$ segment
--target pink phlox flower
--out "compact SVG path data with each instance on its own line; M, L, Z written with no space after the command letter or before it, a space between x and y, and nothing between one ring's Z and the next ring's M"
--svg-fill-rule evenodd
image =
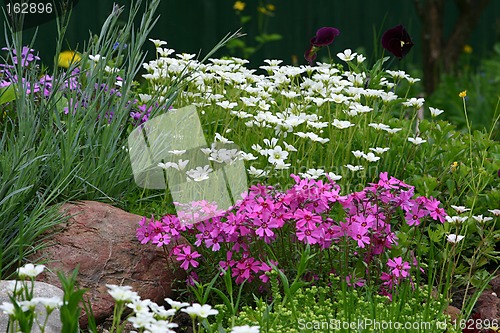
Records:
M337 239L341 237L347 236L350 229L351 224L350 220L345 222L339 222L339 226L334 225L329 228L333 230L328 233L331 235L332 239Z
M366 281L367 280L358 278L354 275L347 275L346 278L347 285L351 287L351 286L356 287L361 287L365 285Z
M411 226L418 225L420 224L420 219L425 216L427 212L426 210L419 207L419 205L415 205L406 213L405 217L406 223Z
M161 218L161 220L163 223L163 229L164 231L172 236L177 239L180 235L180 231L184 231L186 228L180 224L179 219L174 215L166 215Z
M271 240L274 239L275 234L274 233L271 229L279 227L276 221L276 220L270 218L264 219L257 218L253 220L254 225L258 227L255 232L258 236L262 237L267 242L265 243L270 243Z
M431 196L424 204L426 209L429 211L430 215L434 220L438 220L442 223L446 222L445 221L445 217L448 215L447 214L444 209L439 207L440 201L439 201L435 199Z
M248 257L250 258L243 259L239 261L236 265L236 266L239 270L238 279L237 277L236 283L241 283L245 280L251 281L253 278L252 274L256 273L260 270L261 264L260 262L256 260L252 257Z
M297 228L296 235L299 241L301 241L305 243L306 244L316 244L320 241L323 236L322 231L320 228L313 227L311 228L306 227L302 228Z
M179 251L176 255L176 260L179 261L183 261L180 267L187 271L190 266L194 267L195 268L199 266L199 262L198 262L194 259L201 257L201 256L202 255L195 251L192 251L191 247L188 245L183 245L178 247Z
M163 223L159 221L153 221L149 223L148 228L151 235L151 238L154 238L156 235L161 234L164 232L163 225Z
M163 233L159 233L155 235L152 240L152 243L158 245L156 246L160 247L164 245L168 245L170 243L171 239L171 237L167 234Z
M138 222L139 226L136 230L136 236L141 243L141 244L145 244L150 241L153 237L155 235L152 235L149 226L152 223L154 223L154 217L153 215L149 221L146 217L142 217L140 221Z
M310 211L306 209L297 209L299 210L295 211L294 217L297 221L296 224L296 228L299 229L306 228L311 229L316 228L317 224L322 222L322 218L320 215L316 215L314 214Z
M349 229L348 234L353 240L357 242L359 248L364 248L366 244L370 244L370 238L367 234L369 230L363 227L358 223L352 223Z
M398 188L398 186L400 183L401 182L397 179L391 176L392 177L388 178L388 172L381 172L379 176L379 180L378 185L386 189L393 189Z
M403 261L402 257L396 257L393 259L388 259L387 266L388 266L392 269L391 272L392 275L397 278L403 278L409 276L409 271L411 267L407 261L403 262Z
M327 197L321 197L317 199L306 203L305 208L308 210L318 214L322 213L329 209L328 202L326 198Z

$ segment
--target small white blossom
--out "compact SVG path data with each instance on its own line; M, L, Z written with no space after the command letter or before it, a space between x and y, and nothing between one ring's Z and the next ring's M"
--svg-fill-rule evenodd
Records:
M464 240L465 236L453 234L449 234L448 236L447 234L447 241L454 244L460 242L463 238Z
M231 329L230 333L260 333L260 327L258 326L253 326L246 325L242 326L235 326Z
M195 303L193 305L186 308L181 309L181 311L186 313L193 317L206 318L211 315L215 315L218 314L218 310L212 309L211 305L206 304L202 305Z
M378 154L381 154L391 149L388 147L383 148L379 147L375 147L377 148L368 148Z
M334 174L336 173L330 172L326 175L328 175L328 177L334 181L339 180L343 177L339 175Z
M181 302L175 301L170 298L165 298L165 300L172 308L177 310L186 307L190 305L190 304L186 302Z
M34 278L37 276L41 273L42 273L46 266L42 265L34 265L30 263L29 263L24 266L19 268L18 270L18 274L20 278L26 278L24 277Z
M495 209L491 210L488 210L488 211L496 216L500 216L500 209Z
M161 47L162 45L166 45L167 43L166 41L162 41L157 39L151 39L150 37L149 41L151 41L155 46L155 48Z
M475 216L472 216L473 219L480 223L484 223L492 220L494 219L491 217L483 217L483 215L479 215Z
M89 55L90 60L92 60L94 62L98 62L102 59L103 60L106 58L104 57L103 57L97 54L98 55Z
M469 217L452 216L446 216L445 219L450 223L461 223L465 222L468 218Z
M343 129L348 128L352 126L355 126L355 124L353 124L348 121L343 121L336 119L333 120L332 125L340 129Z
M429 106L429 110L430 112L432 117L435 117L439 115L445 111L436 108L430 107Z
M342 53L337 53L337 57L338 57L342 60L346 62L349 62L354 59L357 55L357 53L353 53L351 49L347 49Z
M424 98L411 98L407 101L402 103L404 105L408 107L413 107L418 108L422 107L425 101Z
M375 162L379 160L381 158L377 156L376 156L371 152L370 152L366 154L363 154L363 156L367 161L371 162Z
M426 140L423 140L423 139L419 137L414 137L416 138L408 138L408 141L411 142L416 145L419 145L426 142Z
M175 155L181 155L185 153L187 151L185 150L171 150L167 152Z
M470 211L470 209L465 207L466 206L461 206L451 205L452 208L459 214L469 211Z
M364 169L363 167L358 165L359 166L354 166L350 164L348 164L344 166L346 167L350 170L354 172L355 171L363 170Z

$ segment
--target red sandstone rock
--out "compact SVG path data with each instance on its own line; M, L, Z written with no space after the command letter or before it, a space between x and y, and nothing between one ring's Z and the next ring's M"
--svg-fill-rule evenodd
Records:
M56 272L63 271L68 275L79 266L78 282L80 287L89 289L86 295L91 302L94 315L98 322L112 315L114 304L113 300L107 291L106 284L128 285L133 287L142 299L150 299L155 302L162 304L165 297L173 297L172 286L175 281L186 279L182 269L175 269L175 274L169 266L163 250L150 244L143 245L136 239L135 232L141 217L124 211L106 204L90 201L85 201L74 204L65 204L62 208L70 217L67 223L63 224L52 236L53 244L37 253L33 261L48 260L46 271L37 279L61 287ZM84 328L87 323L86 315L81 315L80 324Z

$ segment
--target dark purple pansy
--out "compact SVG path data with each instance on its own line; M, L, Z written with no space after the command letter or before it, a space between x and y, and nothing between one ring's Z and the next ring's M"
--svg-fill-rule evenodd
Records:
M312 37L310 41L313 46L319 47L323 47L329 45L334 41L335 37L339 35L340 33L341 32L337 29L332 27L323 27L319 29L318 29L316 33L316 36Z
M338 29L331 27L323 27L318 29L315 36L310 39L310 46L304 54L304 58L312 65L313 61L317 58L316 52L322 47L330 45L334 40L340 33Z
M304 53L304 57L309 63L311 65L316 58L317 57L316 52L318 49L318 48L311 44L308 50Z
M382 46L391 53L399 59L403 58L410 50L414 44L413 43L410 36L406 30L401 24L397 26L392 28L385 31L382 37Z

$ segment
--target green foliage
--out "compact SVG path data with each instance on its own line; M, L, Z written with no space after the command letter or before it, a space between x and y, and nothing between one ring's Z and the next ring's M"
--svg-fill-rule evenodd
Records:
M500 125L494 121L500 115L500 94L498 88L500 73L500 43L496 43L493 49L493 54L489 57L481 60L477 69L470 65L470 57L473 55L463 54L455 72L443 75L440 83L435 92L428 99L430 103L436 107L446 111L445 118L454 124L461 130L466 129L466 121L463 114L461 106L461 100L456 98L459 92L466 90L467 94L466 100L468 107L471 111L469 115L471 125L473 129L481 129L487 131L493 131L492 139L500 140Z
M259 325L262 333L281 332L367 332L381 331L376 325L384 325L384 332L395 332L399 330L395 328L398 324L405 325L415 325L404 331L411 332L425 331L430 332L443 332L449 319L441 312L447 301L442 297L433 298L427 286L418 287L413 289L410 285L400 286L392 301L385 296L378 295L368 288L346 289L341 288L339 279L332 279L330 286L311 286L298 289L292 299L285 303L279 293L273 293L273 302L269 304L260 298L254 307L244 307L235 320L236 325ZM391 321L393 326L388 326Z

